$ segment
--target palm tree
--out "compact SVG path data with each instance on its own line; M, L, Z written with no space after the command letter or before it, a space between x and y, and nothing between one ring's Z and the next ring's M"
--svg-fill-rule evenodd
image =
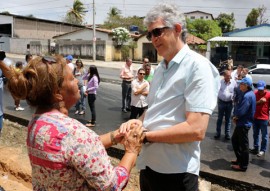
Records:
M118 8L114 7L110 8L110 10L108 14L109 18L110 17L120 16L121 12Z
M67 12L66 16L65 21L73 24L82 24L83 22L84 17L86 12L86 9L83 3L79 0L74 0L74 2L72 8Z

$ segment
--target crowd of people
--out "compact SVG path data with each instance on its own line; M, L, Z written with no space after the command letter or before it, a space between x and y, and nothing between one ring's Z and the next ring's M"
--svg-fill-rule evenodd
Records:
M248 73L248 68L244 68L242 65L238 65L236 70L233 72L230 70L225 70L223 75L224 77L220 82L220 87L218 95L218 117L216 127L216 132L215 139L219 139L221 135L221 129L223 118L225 118L225 129L224 127L225 140L229 140L232 139L232 145L236 156L236 160L232 160L232 169L239 171L246 171L249 163L249 153L256 155L260 157L264 156L267 148L269 135L268 134L269 113L270 101L270 92L267 91L265 81L261 80L255 83L257 84L257 90L254 90L252 78ZM251 128L253 128L253 148L249 148L249 140L248 133ZM232 119L235 125L234 131L232 136L230 135ZM260 139L260 132L261 134L261 144L259 143Z
M29 61L22 70L9 67L4 63L5 53L0 50L0 69L8 79L8 87L13 97L19 100L24 99L36 110L28 126L27 145L29 157L32 168L32 178L33 190L120 190L124 189L128 181L130 171L135 164L140 171L140 190L145 191L172 191L176 190L197 191L200 166L200 143L205 137L210 117L217 104L219 113L217 123L215 139L219 139L221 135L222 120L225 115L225 140L231 139L236 159L231 161L233 170L246 171L249 161L249 152L262 156L265 152L268 137L267 126L269 114L270 94L266 89L266 84L262 81L258 82L257 91L253 92L252 80L246 69L239 65L235 73L227 69L224 73L224 79L220 80L219 72L211 62L201 55L191 50L186 43L186 26L185 17L176 5L165 3L161 3L152 8L145 17L144 23L147 28L147 39L152 42L159 55L164 58L154 71L148 58L144 58L141 67L135 71L132 65L132 59L128 57L120 73L122 81L122 112L126 113L130 111L130 119L111 132L99 136L90 128L96 126L96 119L95 100L100 81L99 71L95 65L91 65L86 72L82 60L77 59L74 66L72 54L65 57L57 56L38 56ZM119 164L113 167L105 149L119 143L124 145L124 155ZM69 110L75 105L75 114L85 115L86 96L90 108L91 118L86 125L68 116ZM253 126L254 148L249 149L248 131ZM1 133L3 119L2 100L0 100L0 128ZM231 137L231 117L236 126ZM259 145L259 135L262 131L262 141ZM234 62L230 62L231 68Z

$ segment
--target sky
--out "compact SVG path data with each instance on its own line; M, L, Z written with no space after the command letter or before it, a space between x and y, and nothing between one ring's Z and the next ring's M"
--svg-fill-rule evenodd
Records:
M177 4L182 12L187 12L199 10L204 12L211 13L216 18L221 13L225 13L229 14L233 12L236 20L235 24L236 28L245 28L245 21L247 16L252 9L253 8L257 8L263 5L267 8L265 15L270 24L270 0L172 0L168 1L160 0L80 0L83 2L87 9L85 17L85 22L89 24L93 24L93 2L95 2L96 11L95 20L95 24L102 24L106 19L108 15L107 14L112 7L117 7L121 12L123 16L145 16L151 7L160 2L171 2ZM32 14L37 18L59 21L63 20L66 13L72 6L74 0L7 0L9 1L1 0L0 3L0 12L7 11L12 14L21 15L23 16Z

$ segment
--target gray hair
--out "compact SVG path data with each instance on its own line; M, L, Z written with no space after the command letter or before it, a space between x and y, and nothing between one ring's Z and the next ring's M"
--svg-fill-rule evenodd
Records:
M187 31L186 26L186 22L184 14L183 14L179 11L179 7L177 5L165 3L159 3L159 4L152 8L147 14L144 20L144 25L148 27L151 23L155 22L158 18L161 18L164 22L165 26L173 28L175 25L176 24L180 24L182 28L181 38L184 43L186 42Z

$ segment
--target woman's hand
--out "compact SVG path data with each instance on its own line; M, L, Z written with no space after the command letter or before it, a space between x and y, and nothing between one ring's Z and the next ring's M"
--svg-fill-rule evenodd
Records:
M143 128L140 126L133 123L132 128L127 134L124 138L122 142L125 148L125 151L128 153L136 153L134 154L138 155L141 149L142 145L145 135L145 133L143 133Z
M127 134L132 128L137 126L142 127L142 121L141 121L137 119L132 119L124 123L122 123L119 129L119 133L123 134Z

